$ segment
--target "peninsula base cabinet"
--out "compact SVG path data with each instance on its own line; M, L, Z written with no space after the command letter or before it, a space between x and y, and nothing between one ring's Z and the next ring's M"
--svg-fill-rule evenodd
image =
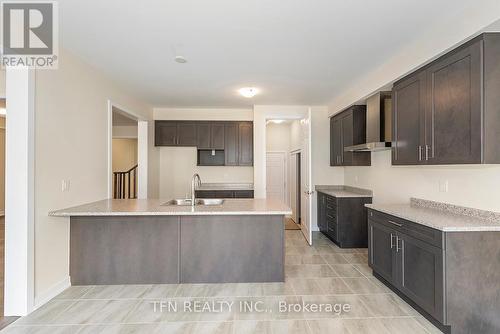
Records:
M445 232L370 209L368 213L368 222L369 264L375 276L399 295L445 333L500 333L500 300L498 292L500 277L500 232Z
M317 205L318 213L317 212L319 230L340 247L343 248L367 248L367 226L366 222L367 210L364 205L372 202L372 197L335 197L318 191Z

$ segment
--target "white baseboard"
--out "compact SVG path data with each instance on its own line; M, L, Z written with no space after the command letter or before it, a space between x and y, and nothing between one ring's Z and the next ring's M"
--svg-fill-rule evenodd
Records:
M34 311L45 304L52 299L71 286L70 276L68 276L48 289L44 291L37 296L35 296L34 303L34 307L32 311Z

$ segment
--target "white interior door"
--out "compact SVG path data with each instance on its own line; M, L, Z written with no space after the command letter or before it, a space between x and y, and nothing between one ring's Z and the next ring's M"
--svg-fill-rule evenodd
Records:
M286 152L267 152L266 157L266 192L267 198L272 199L278 200L286 204L287 204L286 187Z
M297 158L298 156L295 152L290 155L290 175L289 179L290 191L290 206L292 210L292 218L297 224L299 221L297 203L297 195L298 197L297 190L298 192L297 185Z
M311 210L312 206L312 197L313 191L312 187L311 164L311 111L309 108L308 116L301 121L301 190L302 188L301 197L301 229L309 244L312 245L312 214Z

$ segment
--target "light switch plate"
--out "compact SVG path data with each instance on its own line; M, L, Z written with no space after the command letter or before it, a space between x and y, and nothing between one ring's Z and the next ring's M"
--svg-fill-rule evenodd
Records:
M70 187L70 181L68 180L62 180L61 183L61 188L62 192L66 192L69 191Z

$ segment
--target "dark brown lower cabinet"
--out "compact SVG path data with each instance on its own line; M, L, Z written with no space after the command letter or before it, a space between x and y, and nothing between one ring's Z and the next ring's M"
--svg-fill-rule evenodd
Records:
M373 269L374 275L398 294L445 333L500 333L500 321L497 316L500 311L500 300L498 296L498 281L500 277L500 232L445 232L370 209L368 215L369 266Z
M362 248L367 247L367 235L366 212L365 204L371 203L372 197L335 197L318 191L318 201L317 205L318 211L317 217L318 221L318 227L322 233L328 237L341 248Z
M198 190L194 193L196 194L196 198L253 198L254 194L253 190Z
M441 323L445 323L444 312L444 302L443 298L444 284L443 276L444 272L444 265L443 260L444 250L433 245L404 233L409 225L384 216L370 212L368 221L369 233L369 263L375 272L399 290L430 315Z

